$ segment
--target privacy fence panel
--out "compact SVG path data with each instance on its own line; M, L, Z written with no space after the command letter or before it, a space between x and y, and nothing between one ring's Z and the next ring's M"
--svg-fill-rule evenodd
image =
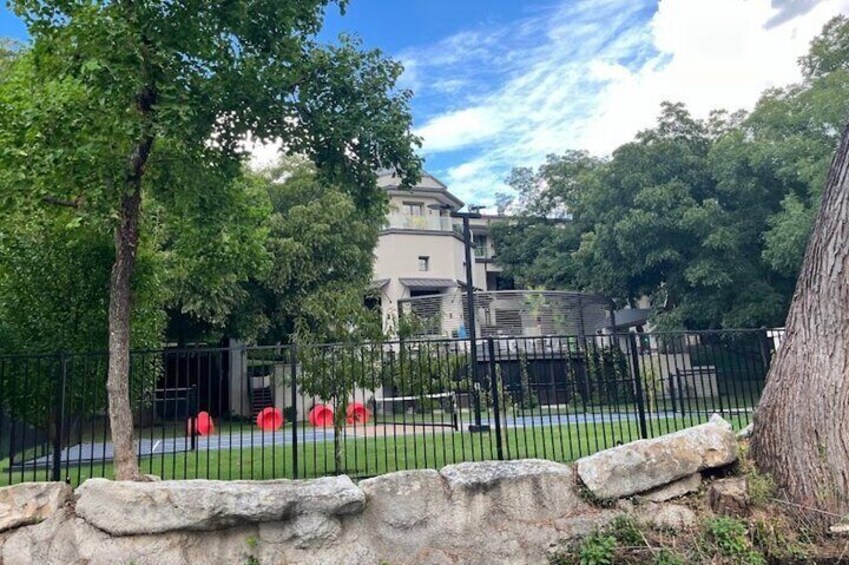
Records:
M489 336L472 343L467 339L418 339L375 343L150 350L132 352L130 382L137 451L143 472L169 479L246 479L303 478L339 474L366 477L396 470L434 468L457 462L534 457L567 462L611 446L667 433L706 421L712 413L720 413L738 429L748 424L761 392L770 362L783 334L775 329L707 332L527 337ZM3 484L43 480L65 480L77 485L89 477L112 476L112 448L106 391L107 355L100 353L61 353L45 355L0 355L0 470Z

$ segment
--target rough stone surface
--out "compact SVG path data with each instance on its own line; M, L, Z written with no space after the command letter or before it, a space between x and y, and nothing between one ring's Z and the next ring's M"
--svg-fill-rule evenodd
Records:
M700 473L695 473L686 477L639 495L643 498L652 502L663 502L689 494L697 491L702 483L702 478Z
M362 511L365 504L365 494L346 476L300 481L279 480L269 481L211 481L203 480L147 482L119 482L102 479L90 479L77 489L76 514L96 527L113 535L132 535L160 533L179 530L206 530L219 529L241 524L284 520L302 514L342 515Z
M545 550L551 544L573 535L576 530L591 531L613 518L611 513L597 511L577 495L573 470L568 466L541 460L465 463L447 466L439 472L429 470L393 473L364 481L360 484L367 496L367 506L359 539L367 539L381 558L393 563L455 563L459 554L462 562L489 562L497 555L499 561L545 562Z
M636 513L637 521L640 523L650 525L659 528L666 528L680 531L692 528L697 524L697 516L693 510L683 505L666 503L668 504L652 504L641 507Z
M448 510L448 487L437 470L397 471L396 472L363 481L359 485L367 497L367 515L373 519L376 524L386 526L392 530L408 531L425 527L444 516Z
M0 489L0 532L26 525L30 525L42 521L61 509L67 503L72 500L73 494L71 487L64 483L58 482L50 483L24 483Z
M691 528L697 520L693 511L683 505L645 500L649 495L662 498L697 487L700 476L694 471L669 479L670 485L638 498L622 499L607 507L590 504L579 495L574 468L549 461L527 461L465 463L434 470L409 471L387 474L355 485L346 477L299 481L234 482L186 481L127 483L93 480L79 488L76 509L70 504L61 505L43 521L0 534L0 563L29 564L85 563L92 565L127 563L159 565L258 563L316 564L333 563L453 564L474 563L546 563L550 549L567 540L590 535L626 511L642 523L677 529ZM627 463L611 479L621 480L619 474L640 472L652 477L672 475L663 456L688 448L696 452L690 459L696 467L728 460L724 442L704 439L720 433L715 429L701 430L681 444L650 451L640 442L626 446L629 454L617 453L617 460ZM714 422L713 427L732 433Z
M629 496L664 485L705 469L720 467L733 463L737 458L737 442L730 425L715 414L708 423L654 439L637 441L600 452L579 460L576 464L579 478L595 496L601 499L611 499Z
M754 427L753 423L749 423L746 427L739 431L736 435L737 439L750 439L752 435Z
M708 498L712 510L718 514L736 517L743 517L748 515L750 510L746 479L742 477L729 477L717 480L712 483L708 492Z

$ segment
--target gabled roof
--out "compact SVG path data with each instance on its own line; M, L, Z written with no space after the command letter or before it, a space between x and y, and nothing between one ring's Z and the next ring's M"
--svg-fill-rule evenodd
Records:
M459 209L463 207L464 203L449 191L446 184L431 174L423 171L420 181L413 187L409 188L401 188L400 181L394 170L389 169L379 172L377 182L379 186L391 192L395 191L399 192L441 194L444 199L448 201Z

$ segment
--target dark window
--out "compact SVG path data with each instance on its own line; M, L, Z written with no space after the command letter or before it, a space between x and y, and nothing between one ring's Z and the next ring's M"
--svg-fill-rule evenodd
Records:
M418 259L419 271L421 272L425 272L429 271L429 257L427 256L419 256Z
M487 237L484 235L474 235L474 248L476 257L485 258L488 256L487 251Z

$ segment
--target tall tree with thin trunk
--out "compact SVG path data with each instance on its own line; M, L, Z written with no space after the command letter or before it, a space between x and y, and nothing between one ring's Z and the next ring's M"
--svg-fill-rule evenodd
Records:
M760 468L771 474L790 501L812 510L809 515L818 521L838 521L832 514L849 515L849 126L847 126L831 166L786 323L786 332L768 374L767 381L756 415L752 443L752 452Z
M347 0L235 0L221 3L204 0L117 0L93 2L85 0L17 0L10 3L25 20L33 39L24 96L40 100L9 120L10 143L0 148L0 166L16 170L8 186L25 200L69 205L109 225L114 235L114 256L109 293L109 356L107 390L117 479L141 479L133 443L133 422L129 394L134 275L146 225L145 203L167 208L194 199L215 207L214 192L188 178L228 183L240 175L246 154L245 139L280 142L285 152L304 156L315 164L319 175L346 188L362 208L384 206L384 193L376 187L375 169L394 166L406 184L416 179L421 165L412 148L419 140L410 132L409 92L394 88L402 66L344 37L329 47L315 42L327 6L334 3L344 8Z

